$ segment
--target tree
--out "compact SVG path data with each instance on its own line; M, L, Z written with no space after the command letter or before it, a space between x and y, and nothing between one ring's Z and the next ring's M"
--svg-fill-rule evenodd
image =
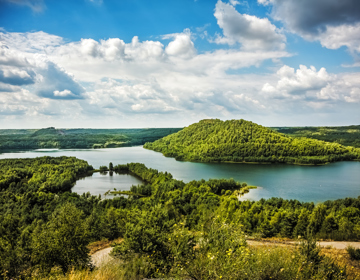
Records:
M113 163L111 161L109 164L109 170L112 171L113 171Z
M89 250L87 247L89 240L89 233L84 216L83 212L75 207L72 203L67 203L53 213L48 223L43 226L39 225L33 234L33 239L32 243L33 251L32 260L37 268L41 271L46 273L50 272L53 267L59 266L64 273L68 271L72 267L90 267L90 261Z

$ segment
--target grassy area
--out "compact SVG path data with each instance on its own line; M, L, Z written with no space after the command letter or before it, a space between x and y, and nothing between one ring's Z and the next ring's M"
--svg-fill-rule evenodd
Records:
M209 263L209 258L196 260L191 272L193 276L186 276L179 271L172 275L163 275L161 279L177 279L181 280L188 279L253 279L306 279L301 275L301 271L307 269L305 265L298 265L303 260L299 259L298 249L296 245L270 242L265 242L248 246L244 253L248 256L247 261L242 263L230 262L226 270L229 274L225 275L221 275L222 265L224 265L228 256L223 256L223 264L219 266L214 264ZM140 269L133 266L129 267L125 267L121 261L112 258L109 262L93 270L73 270L64 275L55 272L45 279L60 280L90 280L94 279L103 280L144 279L144 276L138 273ZM346 279L353 280L360 279L360 265L358 261L353 261L345 250L340 250L332 248L321 248L320 255L326 258L330 264L333 263L340 269L339 274L329 278L328 271L323 271L322 274L307 279ZM205 270L209 268L214 269L216 276L210 277ZM342 276L346 271L346 278ZM34 278L43 280L46 278ZM128 275L132 275L130 279Z

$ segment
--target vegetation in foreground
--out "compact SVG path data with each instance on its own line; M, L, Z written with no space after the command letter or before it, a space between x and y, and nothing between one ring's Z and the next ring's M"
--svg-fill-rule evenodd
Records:
M115 172L132 174L141 178L145 184L131 187L131 196L103 200L98 196L88 194L78 195L70 191L77 177L93 170L86 162L72 157L44 157L33 159L22 159L0 160L0 274L2 279L53 278L74 279L88 275L99 275L105 271L94 269L90 263L88 244L93 241L123 239L113 250L113 254L120 262L111 265L118 267L108 271L112 276L102 279L137 279L159 277L173 277L177 279L286 279L346 279L346 269L332 262L330 258L321 256L311 240L297 250L251 248L246 244L245 235L276 236L293 237L311 235L324 238L360 239L360 198L329 201L319 205L275 198L254 202L238 200L236 194L247 185L230 180L192 181L186 184L173 178L171 174L147 168L143 164L109 165Z
M160 128L138 129L56 129L53 127L49 127L49 128L37 130L28 130L24 129L20 130L0 130L0 153L3 152L15 150L23 150L47 148L60 148L65 149L76 148L80 149L89 148L110 148L127 146L142 145L146 142L153 141L180 130L180 128Z
M336 143L329 143L313 139L303 138L294 138L245 120L237 120L223 121L216 119L207 119L191 125L176 133L167 136L152 143L146 143L143 147L162 153L166 156L173 157L178 160L209 162L254 162L277 163L304 164L322 164L335 161L360 159L360 150L353 147L346 147Z

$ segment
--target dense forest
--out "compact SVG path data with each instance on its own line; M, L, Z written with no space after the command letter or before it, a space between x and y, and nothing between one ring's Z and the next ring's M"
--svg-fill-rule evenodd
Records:
M328 201L318 205L276 198L254 202L238 200L238 194L248 186L230 179L192 181L187 183L174 179L170 173L157 171L138 163L104 166L101 170L134 175L142 179L144 184L131 187L128 197L120 196L109 200L86 193L79 195L70 191L79 176L92 173L94 169L84 161L71 157L42 157L33 159L14 159L0 160L0 279L50 278L60 276L74 269L94 269L90 262L88 243L104 239L113 240L120 237L124 239L114 247L112 255L121 260L116 271L123 273L123 279L140 279L152 277L190 279L346 279L346 269L338 266L330 259L320 254L312 238L331 238L339 240L360 239L360 197ZM297 250L279 249L272 250L250 247L246 243L245 235L256 235L264 237L278 236L295 238L306 237Z
M352 146L360 149L360 125L351 125L353 126L329 127L273 127L273 129L281 133L283 133L293 137L303 137L338 143L345 146Z
M10 129L0 130L0 153L3 152L15 150L22 150L46 148L60 148L64 149L68 148L108 148L128 146L138 145L142 145L146 142L153 141L180 130L179 128L160 128L138 129L56 129L53 127L37 130L32 130L20 129L22 130Z
M176 133L167 136L152 143L146 143L144 147L155 151L162 152L165 156L174 157L178 160L209 162L251 162L280 163L303 164L321 164L343 160L360 160L360 150L353 147L346 147L337 143L330 143L318 140L306 138L297 138L291 137L249 121L241 120L235 120L223 121L216 119L207 119L191 125Z

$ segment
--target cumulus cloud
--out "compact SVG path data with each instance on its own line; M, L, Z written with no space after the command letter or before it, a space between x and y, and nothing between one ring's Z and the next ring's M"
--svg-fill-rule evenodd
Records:
M353 25L345 24L337 26L330 26L326 27L325 31L319 34L317 38L321 43L325 47L329 49L337 49L343 46L347 46L349 50L354 51L360 53L360 22Z
M35 91L39 96L48 98L59 99L79 99L83 98L81 94L85 92L84 88L75 81L73 76L62 69L55 64L51 62L47 62L45 67L37 69L39 76L39 82L35 86Z
M11 33L3 32L0 37L6 56L2 61L3 69L8 68L7 77L18 75L23 78L23 84L19 86L11 85L7 79L0 83L4 92L23 97L6 101L15 104L26 104L25 115L36 111L36 115L59 116L65 112L65 108L60 110L55 104L59 99L68 108L77 104L79 116L96 115L108 116L153 115L164 114L175 116L199 117L218 116L261 110L263 106L257 96L253 96L256 87L261 88L261 78L256 78L256 82L236 79L227 75L226 70L260 65L263 61L289 56L285 51L249 50L219 50L197 54L189 29L182 32L166 35L162 38L170 41L165 45L158 41L141 41L135 36L128 44L119 38L96 41L92 39L82 39L76 42L65 43L62 38L54 37L49 34ZM23 90L27 90L36 101L34 105L25 100ZM25 84L26 72L32 79L33 83ZM43 40L38 41L37 37L50 39L49 41Z
M195 49L194 44L191 39L191 34L189 30L185 30L183 33L167 35L162 37L165 39L173 37L175 39L169 43L165 50L166 54L183 58L189 58L193 57L196 53Z
M327 104L338 97L334 96L341 87L349 89L349 93L339 97L344 103L355 104L358 100L358 92L355 87L356 79L337 78L323 70L308 68L295 69L283 67L275 77L259 74L229 74L228 71L254 66L258 67L265 61L290 56L286 51L279 49L246 49L242 48L220 49L203 53L197 53L190 31L186 30L180 33L165 35L166 43L153 40L141 41L135 36L129 43L117 38L97 41L89 38L66 44L62 38L54 38L47 43L32 42L35 36L25 33L18 33L14 36L5 32L1 38L4 48L0 49L6 56L0 58L1 79L0 84L0 107L7 116L32 116L36 119L42 119L87 120L91 119L128 120L125 122L144 126L150 120L161 125L184 125L205 117L241 118L244 114L262 115L275 110L280 111L286 108L268 97L288 99L298 98L315 107L318 99ZM10 83L9 77L17 77L18 81ZM37 35L46 38L46 34ZM346 81L345 86L339 81ZM306 99L301 93L306 92ZM91 123L85 125L101 125ZM117 125L122 127L124 122Z
M26 57L17 51L11 49L7 46L1 42L1 32L0 35L0 65L12 66L19 67L25 67L30 66L30 65Z
M284 22L287 28L291 31L299 34L308 40L319 40L323 46L333 49L343 46L347 46L352 51L359 51L359 44L360 2L357 0L345 0L341 1L335 0L316 0L318 1L306 0L301 1L293 0L258 0L258 3L265 5L272 5L272 16L276 19Z
M32 70L28 71L20 69L14 68L3 67L3 69L0 68L0 82L7 84L18 86L24 85L33 84L35 79L35 74Z
M251 15L238 13L234 7L234 6L223 2L219 0L216 5L214 16L216 17L218 25L223 31L224 36L218 36L215 40L216 43L223 44L228 44L232 45L239 42L244 50L260 49L269 50L280 49L284 49L286 38L279 29L266 18L260 18Z
M265 83L262 88L262 92L269 98L281 98L298 100L302 99L314 102L317 101L333 101L338 100L353 103L360 102L359 93L360 80L355 80L360 78L360 74L347 74L337 75L328 73L325 68L321 68L318 72L312 65L309 69L305 65L300 65L296 72L294 68L285 65L276 72L278 79L277 84Z

